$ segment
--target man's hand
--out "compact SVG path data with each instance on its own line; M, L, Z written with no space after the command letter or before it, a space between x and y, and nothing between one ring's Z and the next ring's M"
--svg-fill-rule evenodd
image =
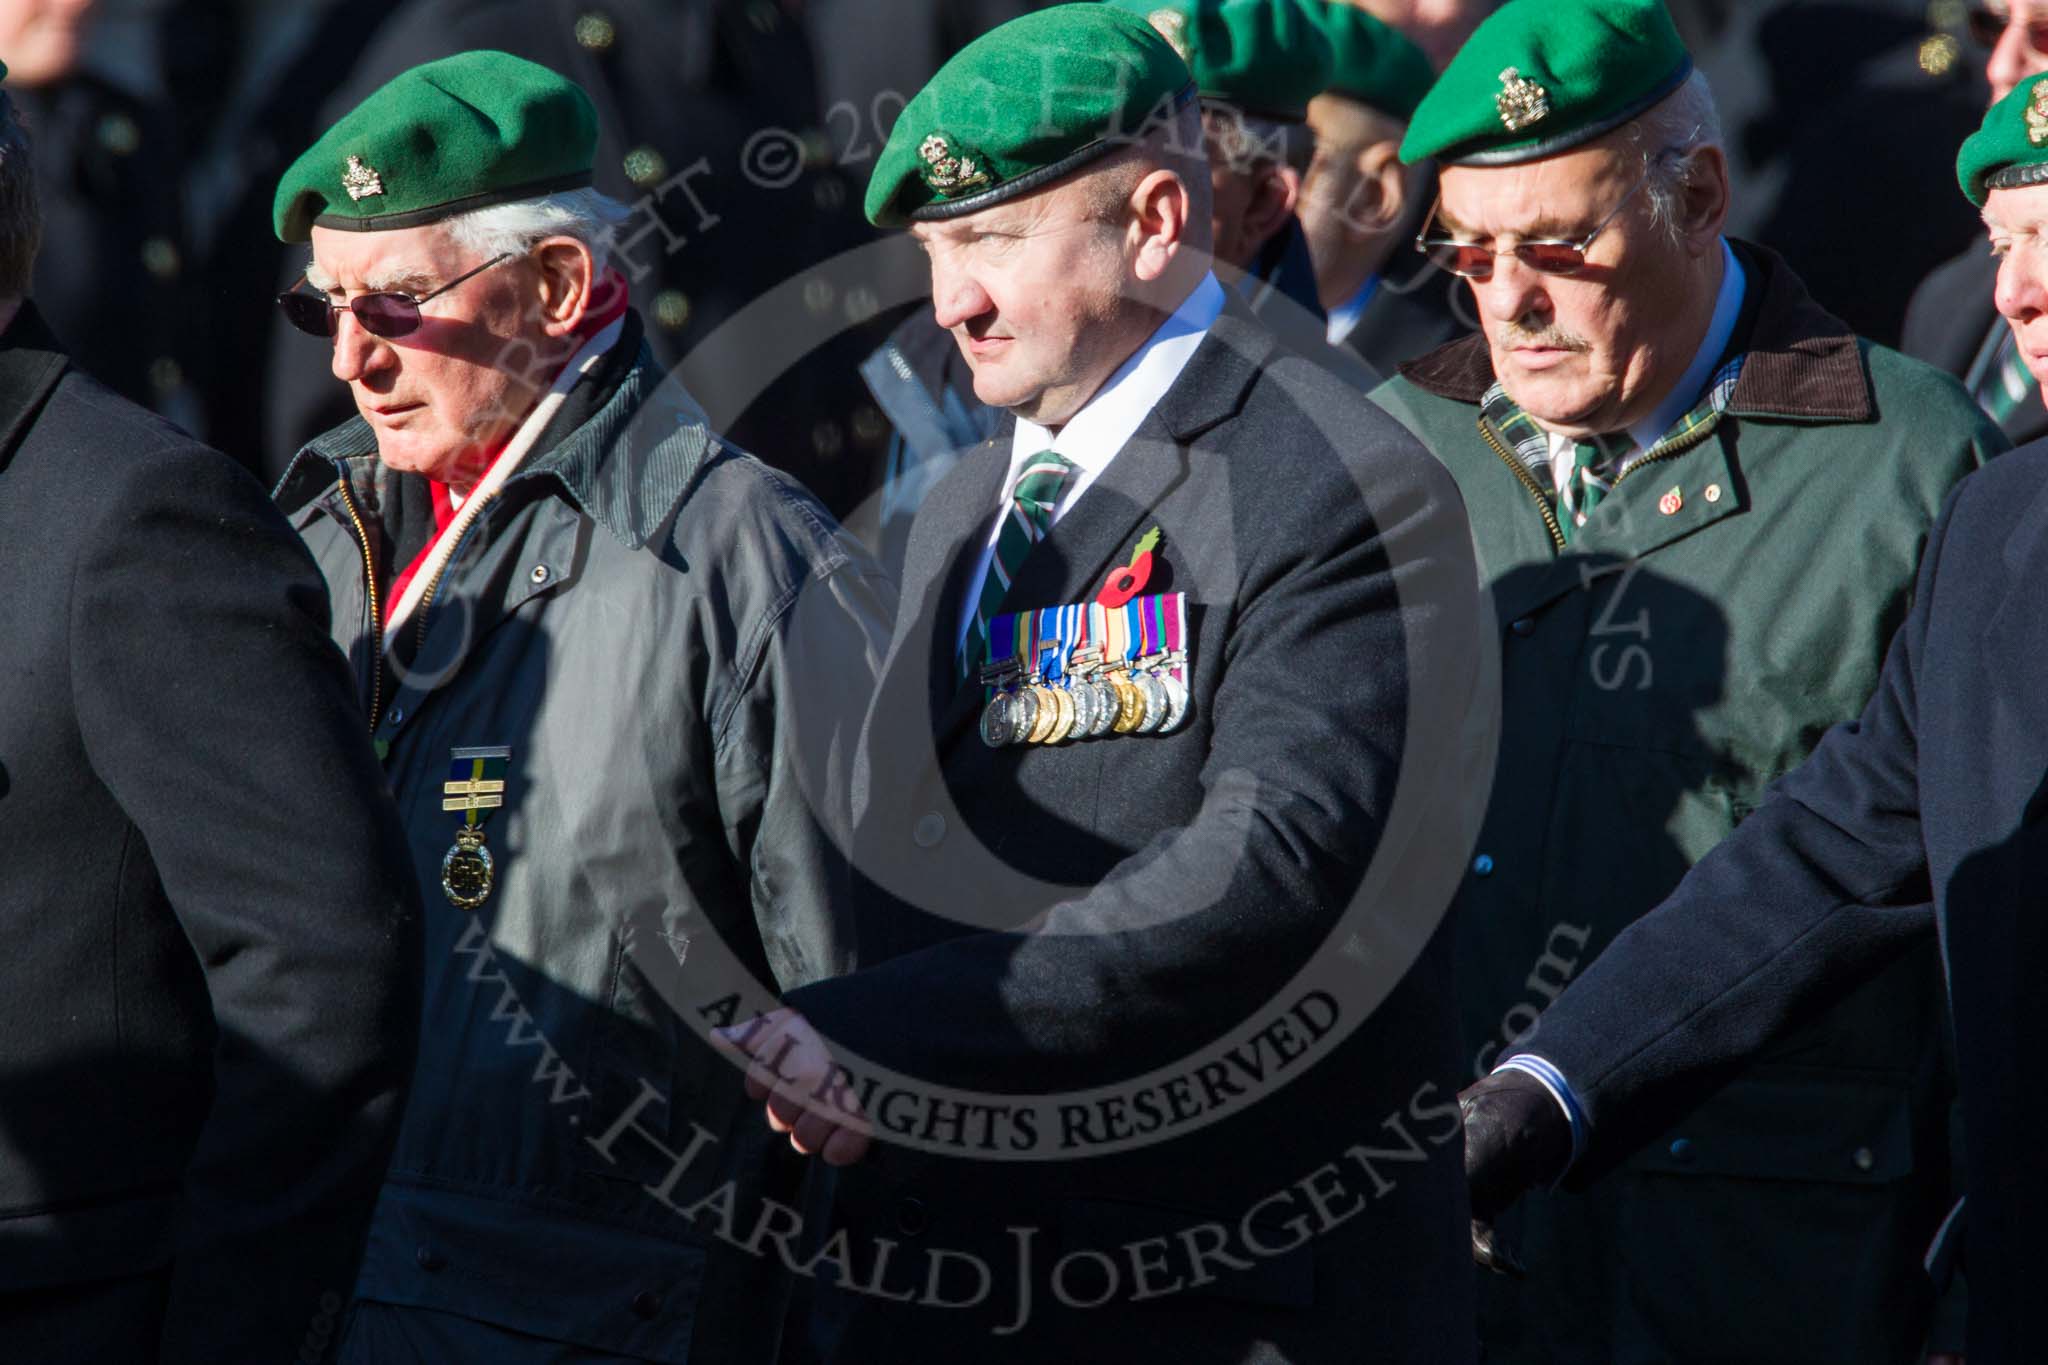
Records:
M829 1165L850 1165L866 1157L873 1133L845 1071L836 1064L822 1039L797 1011L784 1007L746 1023L711 1031L714 1045L747 1060L746 1085L749 1098L766 1101L768 1123L777 1131L789 1134L791 1143L800 1153L820 1155Z
M1569 1162L1572 1150L1571 1123L1557 1100L1540 1082L1523 1071L1505 1070L1484 1078L1458 1095L1465 1131L1465 1166L1470 1195L1473 1256L1479 1266L1518 1278L1526 1272L1512 1250L1497 1238L1494 1221L1530 1188L1555 1181Z

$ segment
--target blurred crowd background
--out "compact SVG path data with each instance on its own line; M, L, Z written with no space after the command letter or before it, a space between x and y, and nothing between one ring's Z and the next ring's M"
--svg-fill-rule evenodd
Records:
M557 68L592 92L603 120L597 186L646 214L630 284L660 359L678 365L752 302L776 295L811 333L778 339L774 381L757 394L718 395L715 367L684 371L710 410L745 402L726 425L735 442L799 476L844 517L878 488L890 434L856 367L909 308L820 267L879 236L860 214L867 173L897 111L951 52L990 26L1038 5L1021 0L0 0L0 60L34 134L48 229L34 294L58 334L87 371L272 478L306 438L349 415L345 389L328 377L326 347L281 325L272 299L304 266L304 248L284 248L271 234L271 199L280 171L332 120L401 69L471 47L497 47ZM1735 184L1730 232L1783 253L1823 303L1866 336L1896 345L1913 287L1982 232L1953 183L1954 152L1986 107L1985 51L1960 0L1674 0L1669 5L1721 100ZM1492 6L1484 0L1354 0L1415 36L1439 65Z

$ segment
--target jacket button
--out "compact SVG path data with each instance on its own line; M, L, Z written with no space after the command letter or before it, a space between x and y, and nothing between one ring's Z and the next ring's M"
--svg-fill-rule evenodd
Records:
M913 842L920 848L934 848L943 838L946 831L946 823L942 815L937 812L928 812L917 821L912 833Z
M613 46L617 36L615 24L609 16L601 12L593 11L584 14L577 19L573 29L573 35L579 46L592 53L604 53Z
M427 1244L422 1244L416 1249L415 1260L420 1268L429 1272L436 1272L448 1265L445 1256Z
M546 564L536 564L529 573L530 581L536 586L544 584L549 580L551 571Z
M394 726L403 724L407 714L406 710L402 706L393 708L389 714L389 723Z
M1692 1165L1694 1158L1694 1145L1689 1139L1681 1138L1671 1142L1669 1150L1671 1157L1681 1165Z
M896 1228L902 1235L912 1237L921 1235L929 1224L924 1202L914 1197L904 1197L898 1201L895 1211Z
M1852 1161L1858 1170L1867 1173L1873 1171L1875 1164L1875 1157L1871 1149L1867 1147L1860 1147L1853 1154Z
M1492 874L1495 866L1494 859L1489 855L1482 853L1475 858L1472 865L1472 871L1475 876L1486 877Z
M662 1302L661 1297L651 1290L641 1292L632 1299L631 1307L634 1314L643 1319L653 1319L661 1312Z
M1535 627L1533 618L1524 616L1512 622L1509 629L1515 636L1527 638L1533 634Z

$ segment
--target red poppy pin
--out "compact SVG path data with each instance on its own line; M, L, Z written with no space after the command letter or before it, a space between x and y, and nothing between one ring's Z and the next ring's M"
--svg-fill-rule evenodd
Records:
M1149 580L1153 564L1153 552L1161 540L1160 530L1156 525L1142 537L1129 564L1114 570L1107 577L1097 599L1097 604L1112 608L1122 607L1143 591Z

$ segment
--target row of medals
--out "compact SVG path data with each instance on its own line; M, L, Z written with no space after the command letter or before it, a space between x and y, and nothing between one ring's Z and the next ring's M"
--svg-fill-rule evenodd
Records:
M1016 690L998 690L982 712L980 734L991 749L1014 744L1049 745L1116 734L1169 734L1184 725L1189 711L1189 692L1172 670L1185 667L1184 651L1170 651L1105 666L1096 650L1078 650L1068 661L1060 685L1048 685L1037 670L1030 673ZM1005 689L1019 678L1022 669L1015 659L983 670L984 684Z

